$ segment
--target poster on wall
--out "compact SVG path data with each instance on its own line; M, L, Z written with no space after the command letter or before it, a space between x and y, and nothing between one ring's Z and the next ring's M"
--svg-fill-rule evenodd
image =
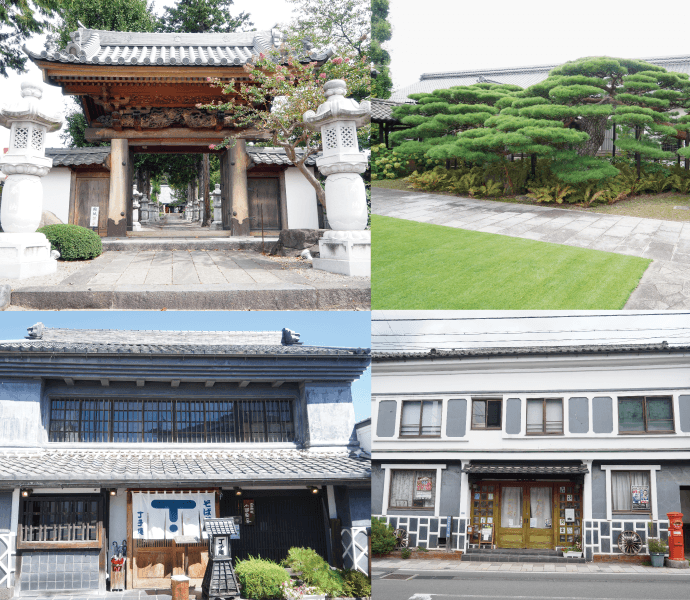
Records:
M631 485L632 507L633 510L649 510L650 505L649 496L649 486L645 485Z
M132 492L133 539L153 540L174 539L178 537L192 537L198 540L207 539L207 535L202 529L202 522L204 518L216 518L215 493L185 492L176 493Z
M418 476L416 482L416 489L415 498L420 499L431 499L432 487L432 478L428 476Z

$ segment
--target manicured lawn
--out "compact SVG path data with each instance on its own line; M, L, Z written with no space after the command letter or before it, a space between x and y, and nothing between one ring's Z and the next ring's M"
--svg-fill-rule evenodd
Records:
M372 215L372 309L385 310L407 309L411 310L490 309L512 310L523 309L598 309L622 309L651 261L647 259L573 247Z

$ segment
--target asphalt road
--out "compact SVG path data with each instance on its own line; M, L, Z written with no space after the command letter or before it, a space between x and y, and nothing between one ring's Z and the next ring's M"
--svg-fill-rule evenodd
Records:
M690 596L690 575L656 576L629 574L582 574L471 572L456 574L433 575L426 573L415 574L397 571L396 575L415 576L410 580L373 578L372 587L372 599L379 600L529 600L535 599L554 600L688 600Z

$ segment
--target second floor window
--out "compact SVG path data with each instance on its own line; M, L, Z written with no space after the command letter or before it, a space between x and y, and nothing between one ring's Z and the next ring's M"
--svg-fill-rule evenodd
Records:
M527 408L526 433L536 435L556 435L563 434L563 406L562 399L554 399L527 399Z
M618 399L619 423L619 433L674 433L674 425L672 397L622 397Z
M441 430L441 411L442 403L439 399L429 401L404 401L402 405L402 414L400 432L400 436L415 437L436 437L440 436Z
M501 411L502 399L472 399L472 429L501 429Z
M50 442L138 442L183 443L292 442L295 438L292 401L287 399L275 400L132 400L52 399L51 404L51 418L49 436Z

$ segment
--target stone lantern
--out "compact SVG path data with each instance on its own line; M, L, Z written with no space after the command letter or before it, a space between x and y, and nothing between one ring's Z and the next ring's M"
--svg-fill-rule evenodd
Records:
M361 176L367 169L368 161L366 154L358 150L357 128L370 123L371 113L370 103L366 101L360 103L345 97L347 91L345 80L332 80L323 85L327 100L315 111L307 111L304 115L305 126L313 130L321 130L323 153L316 162L321 173L327 176L325 188L327 217L332 230L326 232L319 242L320 258L313 261L313 268L349 275L370 276L371 250L371 234L366 229L368 215L364 182Z
M223 230L221 207L222 209L221 193L220 184L215 184L215 189L211 194L212 198L213 212L213 220L210 229L217 230Z
M0 125L10 129L10 146L8 152L0 158L0 169L8 176L4 186L0 211L0 223L4 231L0 236L0 277L19 279L52 273L57 270L57 260L51 257L51 245L44 234L36 232L41 220L43 209L43 186L40 178L50 171L53 161L45 156L45 139L47 133L59 130L63 122L62 114L50 114L41 101L43 88L42 84L25 81L21 83L21 100L17 105L0 108Z
M144 195L138 191L136 184L133 187L132 223L132 231L141 231L141 225L139 222L139 215L140 201Z
M140 201L140 218L139 220L141 224L148 224L150 219L149 212L149 200L147 196L142 194Z

